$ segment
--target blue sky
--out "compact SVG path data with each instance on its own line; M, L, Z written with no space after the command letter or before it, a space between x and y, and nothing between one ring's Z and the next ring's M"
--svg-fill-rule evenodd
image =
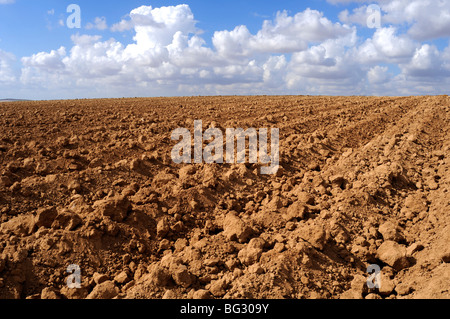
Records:
M138 96L160 96L240 94L397 95L446 94L450 83L450 0L390 0L368 1L361 0L277 1L135 1L120 1L0 0L0 98L51 99ZM77 4L80 9L81 28L70 28L66 22L73 12L66 12L70 4ZM381 24L369 27L368 20L375 22L378 16ZM369 5L375 5L379 11L368 11Z

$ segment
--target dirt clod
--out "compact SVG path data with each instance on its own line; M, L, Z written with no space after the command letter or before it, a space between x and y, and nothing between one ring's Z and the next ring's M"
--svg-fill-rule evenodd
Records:
M131 205L127 197L123 196L118 196L104 200L95 202L93 206L95 210L98 209L100 213L104 216L110 217L112 219L118 222L122 221L126 218L128 213L131 208Z
M115 286L114 282L112 281L105 281L100 284L96 285L92 291L86 298L87 299L112 299L118 295L119 293L119 288Z
M410 263L407 257L406 252L406 247L397 243L393 241L386 241L377 249L377 257L383 262L387 264L396 270L399 271L405 268L409 267Z
M247 225L237 216L236 216L234 212L229 212L225 218L223 224L224 233L225 237L229 240L238 241L242 243L246 242L250 237L254 231Z

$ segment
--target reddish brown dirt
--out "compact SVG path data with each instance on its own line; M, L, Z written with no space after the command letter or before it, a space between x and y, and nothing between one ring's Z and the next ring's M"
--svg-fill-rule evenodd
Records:
M209 97L21 102L0 104L0 298L340 298L450 298L450 293L450 138L450 100L447 96L425 97L293 97ZM176 141L171 141L171 132L180 126L193 130L193 120L202 120L204 127L237 128L280 128L280 169L276 175L260 175L257 164L174 164L169 154ZM82 288L67 288L67 269L70 264L80 265ZM381 287L368 289L366 268L375 263L381 268Z

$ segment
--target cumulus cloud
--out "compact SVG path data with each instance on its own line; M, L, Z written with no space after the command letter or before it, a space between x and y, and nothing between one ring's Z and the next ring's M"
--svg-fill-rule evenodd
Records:
M0 83L6 84L7 83L11 83L16 81L16 77L14 73L12 65L14 62L16 58L15 57L12 53L7 52L0 49Z
M351 24L366 25L369 15L367 12L367 6L364 6L353 9L352 13L351 13L346 9L340 12L338 16L340 21L344 23Z
M116 32L122 32L127 31L133 29L134 25L133 21L131 20L121 20L121 21L111 26L111 31Z
M389 27L387 28L383 28L377 29L372 38L367 39L363 45L359 49L359 58L362 63L375 62L401 62L411 58L419 44L404 35L398 35L396 27Z
M431 1L429 0L390 0L364 1L328 0L328 2L335 4L343 4L353 2L362 4L361 6L354 9L351 13L346 9L342 11L339 15L340 20L345 23L351 23L363 26L367 26L367 19L371 13L366 10L370 4L376 4L380 6L382 15L381 21L384 26L395 24L400 25L405 23L408 27L408 34L413 39L421 41L449 37L450 35L450 1L442 0Z
M55 70L59 69L64 68L64 63L63 65L62 59L66 54L66 49L63 47L61 47L57 50L52 50L50 53L42 52L35 54L30 57L26 57L22 58L22 64L26 67L30 67L39 68L45 70Z
M115 32L121 32L125 31L130 30L137 26L149 26L162 29L166 26L165 21L162 21L163 17L170 15L170 12L179 11L177 10L184 11L190 18L192 15L192 13L187 5L183 5L181 6L175 7L176 9L167 10L167 8L175 8L173 7L163 7L166 9L161 12L160 8L153 9L151 6L142 6L133 10L127 15L130 19L123 19L119 22L115 24L110 29Z
M336 39L330 39L319 44L311 47L306 51L294 53L289 64L286 79L288 88L300 90L306 90L315 94L332 94L346 90L348 95L354 89L353 93L358 93L359 87L359 83L364 76L365 71L356 61L353 55L353 49L357 42L356 29L350 35Z
M448 58L445 56L448 54L449 48L447 48L446 52L442 53L434 46L428 44L424 44L418 49L416 51L413 57L410 62L403 67L405 74L414 76L423 77L433 77L433 78L445 76L447 77L450 76L450 67Z
M90 30L93 29L100 30L104 30L108 29L108 26L105 17L96 17L94 21L94 23L89 23L86 25L86 29Z
M262 68L263 70L263 77L264 85L268 88L279 88L283 86L285 82L286 70L287 70L288 62L285 56L281 55L282 56L272 56L264 63Z
M441 38L450 37L450 1L436 1L431 4L429 1L414 1L408 5L406 13L410 19L415 21L408 32L414 39L421 40L428 40L436 38Z
M111 27L111 31L121 32L133 29L137 32L140 32L149 34L156 31L160 31L164 30L164 33L154 34L154 36L159 36L159 39L166 37L168 32L174 34L183 28L188 32L195 32L196 28L195 27L196 22L189 6L184 4L185 5L172 6L157 8L153 8L150 6L142 6L132 10L128 15L129 19L123 19Z
M382 6L384 15L393 21L400 19L410 27L401 33L399 27L386 25L374 31L372 36L365 38L358 36L357 21L364 21L365 2L351 14L340 14L341 22L333 22L318 11L309 9L291 15L284 11L278 12L273 20L265 20L257 32L253 34L244 24L229 30L219 30L213 33L210 47L202 37L193 13L188 5L169 6L158 8L143 6L134 9L123 19L110 27L111 32L133 32L133 43L124 44L114 38L106 39L98 35L72 34L72 45L47 52L41 52L22 58L21 83L45 86L62 90L69 87L77 89L126 95L229 94L260 94L265 92L276 94L388 94L405 93L415 90L425 92L431 88L445 90L449 75L450 48L441 51L435 46L421 43L414 28L419 22L414 16L415 9L402 0L377 1ZM89 28L102 30L107 28L106 19L97 18ZM439 75L441 80L430 85L421 85L421 80L433 82L433 75ZM441 27L436 27L420 30L429 36ZM409 17L398 17L393 14L403 8ZM0 50L0 75L8 69L3 64ZM389 65L393 65L401 73L393 74ZM329 1L338 4L350 1ZM420 0L411 1L421 4Z
M320 42L332 38L337 38L345 35L351 32L351 29L338 23L333 23L316 10L307 9L303 12L300 12L293 16L289 16L286 11L278 12L275 21L265 20L261 29L256 35L252 35L249 31L246 26L241 25L230 31L219 31L214 34L213 39L213 43L218 52L223 55L229 57L249 56L256 53L290 53L304 50L308 47L308 43Z
M389 79L388 68L388 67L383 66L379 66L377 65L369 70L367 75L368 77L369 82L373 84L379 84L384 83Z
M134 42L126 46L113 39L101 41L99 36L77 35L72 37L74 45L70 50L63 48L49 52L41 52L22 59L25 70L24 74L28 79L38 76L38 72L33 72L33 68L59 75L82 79L107 78L116 83L122 81L166 81L175 83L197 78L207 83L222 85L237 83L255 83L259 81L275 83L271 76L281 78L279 74L287 62L284 56L276 58L272 54L284 54L306 50L309 42L318 42L331 38L338 38L351 32L349 28L324 18L321 12L308 9L291 17L285 12L279 12L274 21L265 21L257 34L252 35L245 26L238 26L232 31L217 31L212 38L213 48L206 47L206 41L199 36L194 17L188 5L169 6L155 9L150 6L142 6L131 11L128 20L123 20L111 28L117 31L126 30L131 27L134 31Z
M22 59L24 66L50 70L61 69L79 76L95 77L101 77L114 74L118 75L122 69L144 66L148 67L159 66L168 60L168 51L167 46L171 44L176 33L181 29L188 33L194 30L189 7L183 5L175 7L166 7L153 9L145 6L136 9L131 12L132 17L138 15L142 16L146 15L149 19L136 19L133 27L136 31L134 38L135 42L125 47L113 38L102 42L100 36L78 35L72 35L74 45L66 56L66 48L62 47L58 50L53 50L49 53L41 52ZM148 23L152 20L156 23Z

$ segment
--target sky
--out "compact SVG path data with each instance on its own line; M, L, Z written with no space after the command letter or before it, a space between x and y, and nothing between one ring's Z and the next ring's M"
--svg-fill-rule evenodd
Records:
M450 84L450 0L319 0L311 1L287 0L169 1L39 0L0 0L0 99L9 98L40 100L59 99L218 95L358 95L381 96L431 95L447 94Z

